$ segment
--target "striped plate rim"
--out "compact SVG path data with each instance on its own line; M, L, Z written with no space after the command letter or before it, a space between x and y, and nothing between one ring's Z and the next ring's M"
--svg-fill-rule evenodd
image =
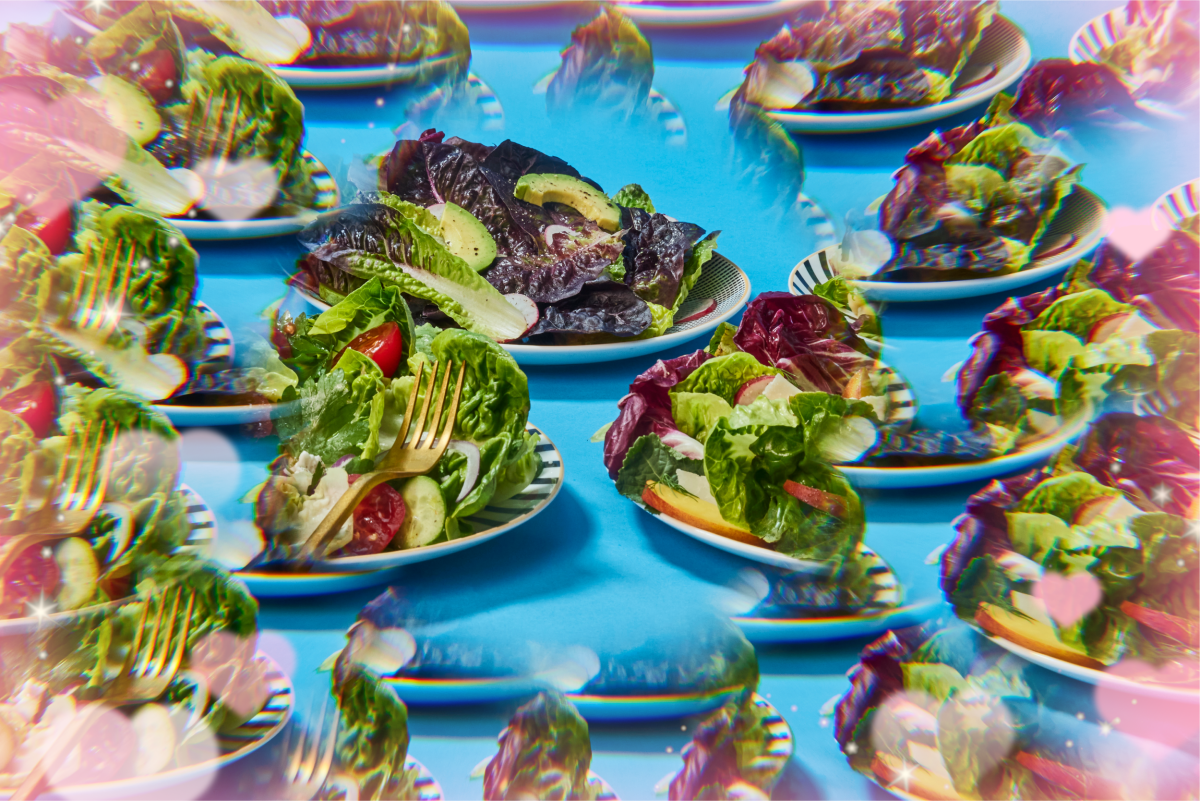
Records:
M1185 220L1198 214L1198 206L1200 206L1200 177L1173 188L1156 200L1152 209L1152 224L1159 229L1179 229L1180 224Z

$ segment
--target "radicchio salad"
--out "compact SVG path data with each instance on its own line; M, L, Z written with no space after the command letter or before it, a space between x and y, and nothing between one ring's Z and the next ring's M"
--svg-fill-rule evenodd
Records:
M332 304L374 277L402 292L418 323L469 330L499 342L523 341L532 344L582 344L661 335L667 330L712 255L718 235L659 213L643 188L631 183L612 196L560 159L508 140L494 146L473 143L430 129L417 140L401 140L378 164L378 191L360 193L355 202L304 230L299 238L307 251L292 282Z

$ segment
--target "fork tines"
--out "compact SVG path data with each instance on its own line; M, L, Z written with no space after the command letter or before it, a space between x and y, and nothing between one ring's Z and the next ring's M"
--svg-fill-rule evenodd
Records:
M410 396L401 429L396 440L397 446L412 450L421 448L436 450L448 443L457 415L465 373L465 362L459 366L455 391L449 409L445 409L445 399L451 375L454 370L453 362L447 362L441 376L441 384L436 403L433 407L432 422L428 419L433 393L438 384L439 373L443 365L439 362L434 362L429 381L429 388L425 396L412 438L408 441L408 433L418 395L422 386L424 363L418 364L414 385L414 390ZM430 422L427 442L422 444L426 421ZM447 421L440 434L436 433L444 415Z
M121 675L133 678L152 678L173 676L179 669L186 651L196 595L195 590L188 590L187 606L179 626L178 639L175 638L176 622L179 618L179 607L185 591L183 587L178 586L165 590L157 599L157 612L147 633L147 621L155 598L151 597L145 602L133 643L126 658ZM168 602L171 610L167 615Z
M289 797L311 799L319 793L330 773L336 750L336 740L340 723L340 713L335 704L332 715L328 715L329 695L324 695L319 715L311 729L298 721L294 721L287 734L283 752L286 761L284 779L290 787ZM312 718L312 712L316 702L314 697L307 717ZM293 731L298 741L292 745Z

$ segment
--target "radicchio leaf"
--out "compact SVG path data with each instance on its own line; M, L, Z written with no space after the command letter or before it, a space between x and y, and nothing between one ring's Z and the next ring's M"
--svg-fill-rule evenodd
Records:
M1012 115L1045 136L1074 123L1135 117L1143 115L1116 73L1107 65L1093 62L1073 63L1066 59L1045 59L1034 65L1021 79L1011 109Z
M1135 262L1106 240L1097 251L1087 278L1123 302L1133 303L1146 309L1151 319L1165 317L1170 326L1194 332L1200 330L1200 291L1195 278L1200 271L1200 244L1186 233L1175 231L1149 254Z
M796 296L782 292L765 292L747 305L734 342L741 350L751 354L762 363L787 371L802 389L840 395L853 374L873 361L866 344L859 339L845 319L826 299L813 295Z
M673 221L661 214L651 214L637 208L627 208L622 210L622 224L627 229L626 242L623 255L627 282L641 299L672 309L679 292L687 253L704 234L704 229L691 223Z
M660 360L645 372L638 376L630 386L630 391L618 404L621 413L605 434L604 461L611 478L615 480L629 449L638 438L656 430L677 430L672 417L669 390L689 375L712 356L703 350L669 360Z
M525 798L583 798L587 788L588 772L592 755L587 724L568 700L555 693L542 692L534 699L518 709L499 738L499 752L487 765L484 776L484 799Z
M651 46L632 21L611 7L604 7L593 20L576 28L571 35L572 44L563 51L561 65L548 86L546 96L547 109L552 112L568 112L577 104L612 112L620 118L627 120L646 109L654 72Z

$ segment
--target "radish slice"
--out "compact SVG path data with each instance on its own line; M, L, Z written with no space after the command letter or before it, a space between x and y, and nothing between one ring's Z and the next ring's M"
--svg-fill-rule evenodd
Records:
M704 445L680 431L673 431L665 434L660 437L664 444L686 457L692 459L704 459Z
M444 203L438 203L428 207L427 210L440 221L447 205Z
M770 375L765 375L754 378L748 381L741 386L735 396L735 405L748 405L761 395L772 382L776 376Z
M708 299L702 303L701 307L684 318L674 321L676 325L696 320L709 314L718 307L716 299Z
M448 445L448 450L453 450L463 454L467 459L467 468L463 486L456 499L456 503L462 500L474 487L478 479L480 464L480 452L478 447L470 442L452 439Z
M532 328L538 322L540 315L536 304L530 297L517 293L511 293L504 296L509 303L520 312L526 322L526 331Z

